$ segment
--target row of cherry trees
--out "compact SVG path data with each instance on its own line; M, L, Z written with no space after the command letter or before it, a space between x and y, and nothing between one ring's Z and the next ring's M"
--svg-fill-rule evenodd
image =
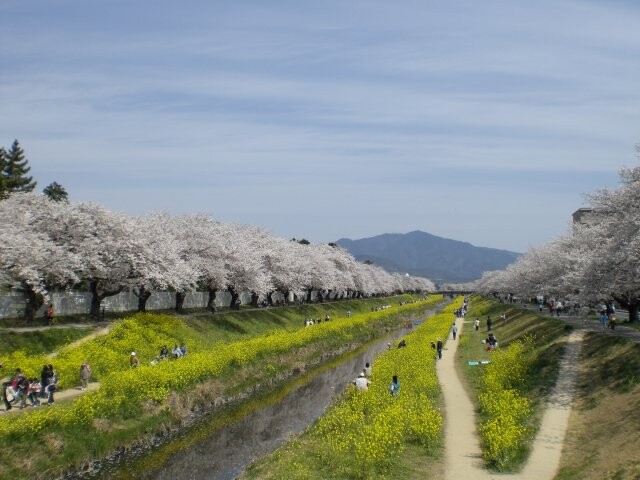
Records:
M279 291L289 298L290 294L311 300L311 291L317 291L320 299L332 294L349 297L407 291L432 291L436 287L427 279L389 273L378 267L358 262L342 248L328 245L307 245L273 236L259 227L220 223L205 215L172 216L162 213L135 218L88 203L53 202L41 194L15 193L0 203L0 281L6 284L19 282L27 298L25 317L31 320L52 290L81 285L92 293L91 315L98 316L102 300L130 288L139 299L139 310L144 311L147 300L154 291L171 290L176 292L176 309L181 310L186 293L197 289L209 291L209 307L213 309L216 292L226 289L232 296L231 306L238 305L240 291L251 292L255 304L260 297L270 300L274 292Z
M620 186L614 190L603 189L587 196L593 209L582 223L573 224L572 233L561 237L539 248L532 249L504 270L485 273L476 287L483 293L499 291L516 293L529 296L540 294L562 298L569 296L584 304L613 300L629 310L630 321L637 321L640 307L640 167L620 170Z

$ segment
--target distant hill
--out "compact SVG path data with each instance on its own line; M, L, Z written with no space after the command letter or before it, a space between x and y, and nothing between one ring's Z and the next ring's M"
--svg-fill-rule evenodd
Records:
M351 253L355 258L361 261L369 260L389 271L407 273L428 278L438 284L449 282L467 282L480 278L484 271L502 269L520 257L519 253L503 250L474 246L469 243L443 238L419 230L403 234L384 234L369 238L354 240L344 238L335 242Z

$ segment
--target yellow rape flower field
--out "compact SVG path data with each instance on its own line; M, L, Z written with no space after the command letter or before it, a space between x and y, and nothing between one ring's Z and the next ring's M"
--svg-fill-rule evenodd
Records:
M298 438L250 467L243 478L280 479L352 478L391 478L394 465L398 462L399 454L408 446L420 445L426 455L440 444L443 419L437 407L440 391L435 369L435 353L430 344L438 338L446 338L450 329L454 310L460 307L463 299L459 298L439 313L430 318L405 337L407 347L392 349L382 354L374 361L370 389L361 392L351 385L341 399L331 407L317 422ZM399 395L391 395L388 387L394 374L400 382Z

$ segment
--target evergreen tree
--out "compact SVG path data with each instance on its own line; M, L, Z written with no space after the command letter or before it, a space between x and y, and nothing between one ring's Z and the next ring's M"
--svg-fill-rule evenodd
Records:
M63 201L66 202L68 201L68 194L65 188L61 185L54 181L49 185L43 189L43 193L51 200L57 202Z
M5 188L8 193L15 192L30 192L35 188L36 184L32 177L27 175L30 170L30 166L28 166L28 161L25 157L24 152L16 139L12 145L11 149L6 153L5 158L6 165L4 170L5 182Z
M6 161L6 153L4 148L0 147L0 200L4 198L8 194L7 190L6 183L5 171L7 162Z

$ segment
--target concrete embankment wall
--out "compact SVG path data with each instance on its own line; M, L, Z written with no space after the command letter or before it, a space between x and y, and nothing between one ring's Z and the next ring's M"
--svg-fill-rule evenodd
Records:
M88 314L92 297L89 292L75 291L50 292L51 301L56 315L77 315ZM25 296L18 291L0 292L0 318L20 318L25 310ZM125 291L117 295L109 297L103 300L102 305L106 312L121 312L136 311L138 306L138 299L133 292ZM146 306L147 310L163 310L175 308L175 292L164 291L166 292L154 292L148 300ZM184 302L184 308L205 308L208 300L208 292L188 292ZM229 292L221 291L216 294L216 306L229 306L231 299ZM251 295L245 292L240 294L240 299L243 304L251 303ZM283 300L283 295L278 292L273 295L274 300ZM42 307L36 316L42 317L46 307Z

